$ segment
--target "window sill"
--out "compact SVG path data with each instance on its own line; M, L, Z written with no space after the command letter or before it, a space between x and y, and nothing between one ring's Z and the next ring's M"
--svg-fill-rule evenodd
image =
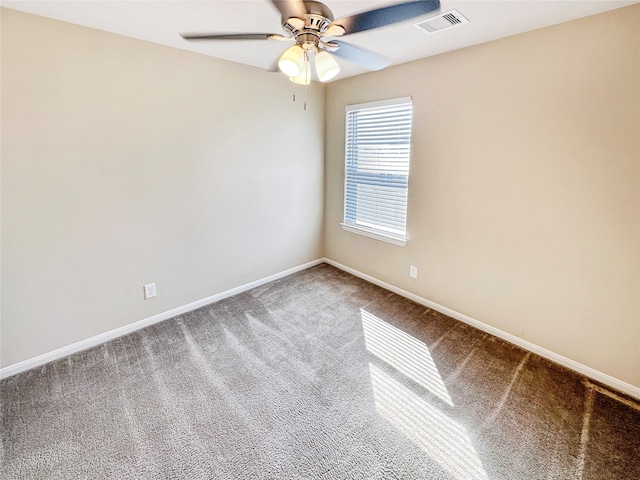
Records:
M406 240L401 239L385 235L374 230L356 226L350 224L340 223L342 229L349 232L361 235L381 241L393 244L402 247L406 246L407 242Z

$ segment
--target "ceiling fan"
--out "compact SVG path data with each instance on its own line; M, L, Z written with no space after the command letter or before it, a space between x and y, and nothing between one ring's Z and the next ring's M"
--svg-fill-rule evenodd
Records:
M336 76L340 72L340 67L332 55L357 63L371 70L378 70L388 66L389 61L378 55L340 40L324 37L339 37L388 25L428 13L440 8L440 0L411 1L367 11L335 20L330 9L322 2L310 0L271 0L280 13L284 35L271 33L195 34L180 34L185 40L274 40L295 41L294 45L285 50L278 62L278 67L292 82L308 86L311 80L310 55L313 55L316 73L319 80L325 82Z

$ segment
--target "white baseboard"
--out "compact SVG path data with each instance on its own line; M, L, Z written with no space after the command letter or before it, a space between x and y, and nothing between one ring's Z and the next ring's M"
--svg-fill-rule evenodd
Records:
M327 258L321 258L275 274L156 315L95 336L0 369L0 380L16 374L45 364L74 353L90 348L148 326L160 322L265 284L322 263L326 263L402 296L509 342L541 356L637 399L640 399L640 388L551 351L463 314L387 283Z
M324 263L324 258L312 261L246 284L164 312L153 316L80 341L52 351L0 369L0 380L16 374L45 364L74 353L87 349L148 326L207 305L265 284L319 264Z
M441 313L530 351L619 391L640 400L640 388L551 351L525 340L479 321L473 318L404 290L332 260L325 258L326 263L402 296Z

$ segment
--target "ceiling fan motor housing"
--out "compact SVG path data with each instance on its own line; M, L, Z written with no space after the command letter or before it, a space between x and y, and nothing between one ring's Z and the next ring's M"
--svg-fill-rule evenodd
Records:
M284 32L294 36L303 31L319 33L323 33L328 27L334 19L333 14L329 8L322 3L317 1L308 0L303 2L307 12L303 17L299 19L295 17L282 19ZM301 24L304 20L304 25Z

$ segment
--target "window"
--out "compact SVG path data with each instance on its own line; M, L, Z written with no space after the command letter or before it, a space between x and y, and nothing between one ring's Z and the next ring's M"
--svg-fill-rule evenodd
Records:
M402 246L406 245L406 220L412 109L411 97L354 105L346 107L345 151L345 188L344 221L341 225L345 230Z

